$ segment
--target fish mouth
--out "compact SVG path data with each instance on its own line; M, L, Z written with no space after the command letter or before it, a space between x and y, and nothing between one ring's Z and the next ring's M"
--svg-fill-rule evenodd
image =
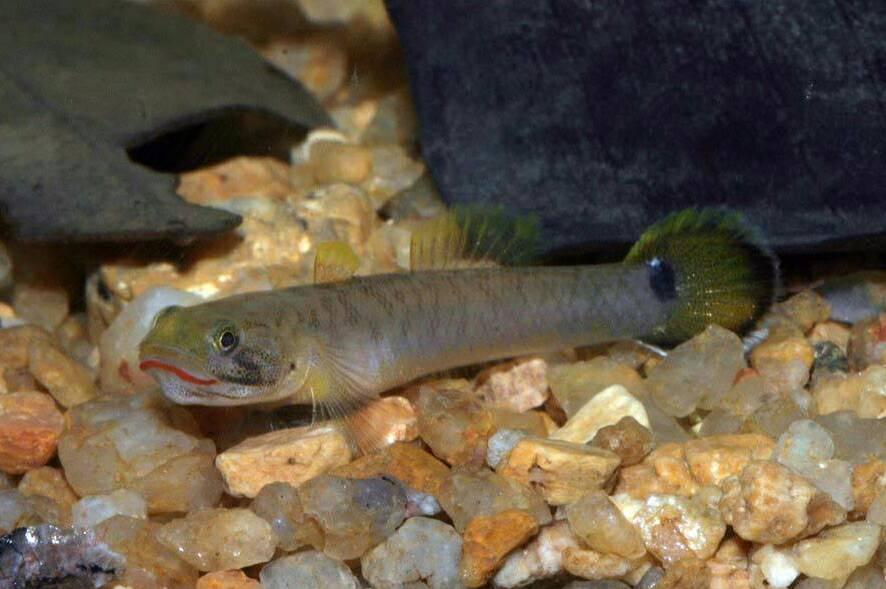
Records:
M139 369L144 372L151 370L161 370L172 374L179 379L190 384L201 386L209 386L219 384L219 380L200 374L195 374L166 361L154 358L145 358L139 364Z

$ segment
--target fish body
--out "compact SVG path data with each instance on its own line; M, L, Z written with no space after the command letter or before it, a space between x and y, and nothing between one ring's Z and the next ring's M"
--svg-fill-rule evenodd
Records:
M669 342L688 337L714 322L736 330L749 324L771 304L778 281L774 258L721 216L693 214L652 229L621 264L561 267L501 267L431 271L370 276L335 282L240 295L185 308L172 308L160 313L140 349L142 369L150 371L173 401L183 404L233 405L282 401L309 402L339 417L382 392L427 374L461 366L550 350L627 338Z

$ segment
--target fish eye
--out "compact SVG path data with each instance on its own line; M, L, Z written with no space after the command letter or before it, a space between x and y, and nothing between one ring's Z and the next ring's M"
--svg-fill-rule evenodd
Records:
M239 337L229 326L224 328L220 329L216 337L216 344L218 349L223 352L229 352L237 346L239 342Z

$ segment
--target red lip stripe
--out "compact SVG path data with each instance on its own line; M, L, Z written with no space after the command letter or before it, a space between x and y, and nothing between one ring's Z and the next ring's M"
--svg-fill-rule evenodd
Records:
M144 360L139 365L140 370L145 371L152 369L158 369L167 371L173 373L179 378L187 382L198 385L208 385L217 384L219 380L211 379L203 379L196 377L185 371L175 366L156 360Z

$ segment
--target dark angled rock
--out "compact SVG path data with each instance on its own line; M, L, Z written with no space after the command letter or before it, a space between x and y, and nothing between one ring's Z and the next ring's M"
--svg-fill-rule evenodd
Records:
M156 172L131 161L126 149L136 151L148 141L226 116L259 115L278 127L300 130L329 123L329 119L307 91L270 66L243 42L223 36L191 20L120 0L42 0L38 2L0 0L0 202L3 218L17 237L26 240L129 240L164 237L180 238L222 231L240 223L236 214L187 204L175 195L173 175Z
M97 541L93 530L84 528L61 528L47 524L34 527L20 528L0 537L0 589L89 589L101 587L123 571L124 558L108 549L106 545Z
M782 251L884 247L886 229L886 3L881 0L697 0L630 2L615 0L496 0L488 1L388 0L388 7L403 43L420 121L422 150L444 198L451 202L493 201L540 214L549 248L627 244L667 211L694 205L726 205L745 211Z

